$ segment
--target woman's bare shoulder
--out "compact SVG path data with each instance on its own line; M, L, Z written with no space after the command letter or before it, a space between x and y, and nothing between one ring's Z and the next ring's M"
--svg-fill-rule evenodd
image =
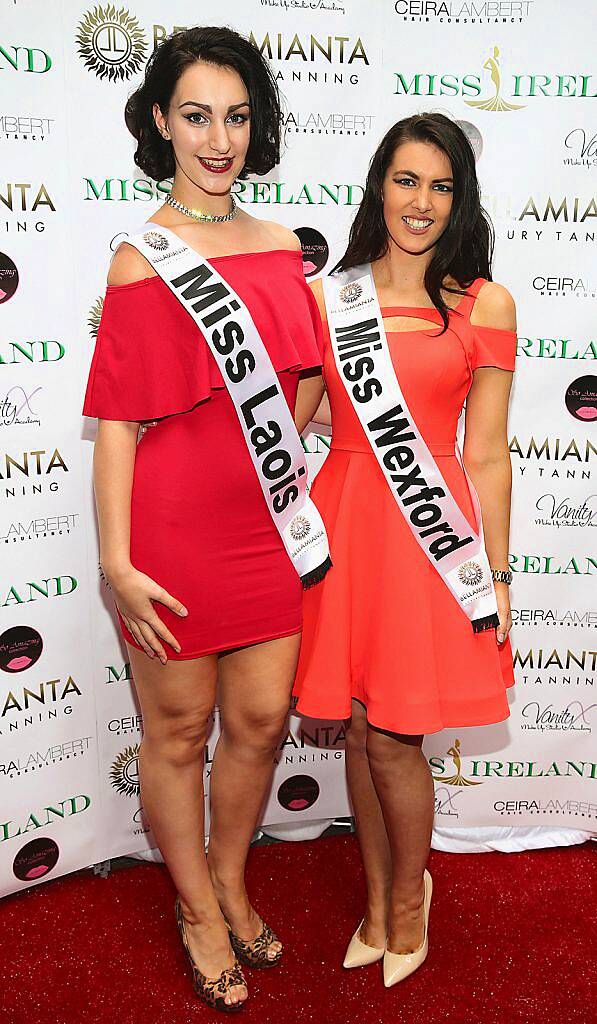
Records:
M300 239L292 230L274 221L263 222L263 228L265 229L274 248L295 250L300 252L301 248Z
M109 268L107 282L109 286L117 286L134 283L150 277L156 276L155 272L143 255L133 246L123 241L119 246L114 255Z
M478 326L485 326L514 331L516 330L516 309L514 300L508 289L496 282L488 281L481 288L474 306L470 322Z

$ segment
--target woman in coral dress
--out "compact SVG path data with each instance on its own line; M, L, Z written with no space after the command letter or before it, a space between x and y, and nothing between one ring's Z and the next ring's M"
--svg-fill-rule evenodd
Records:
M375 452L383 436L369 437L358 413L377 353L379 333L332 346L329 310L330 280L313 286L325 322L323 376L331 410L332 440L330 452L311 490L328 531L333 568L320 588L304 595L304 628L295 692L299 711L308 716L349 719L346 746L347 773L367 882L367 903L363 921L347 949L346 968L384 958L384 983L390 986L414 970L426 956L431 879L426 869L434 811L433 784L421 746L424 735L447 727L480 726L508 717L507 688L513 683L508 590L508 532L511 476L506 432L508 403L516 346L514 303L505 288L490 281L491 229L481 209L472 150L460 128L441 114L405 118L389 131L373 157L364 194L340 268L340 307L361 302L368 283L361 266L370 264L390 359L391 374L428 449L427 466L435 464L472 537L478 529L475 498L456 450L457 425L466 399L463 462L477 493L483 520L485 549L460 566L462 607L400 507ZM463 610L484 562L487 566L486 604L480 618ZM321 379L296 409L300 430L315 413L324 386ZM413 459L405 447L396 447L393 459ZM428 503L424 516L433 520L434 508ZM351 338L341 326L337 336Z

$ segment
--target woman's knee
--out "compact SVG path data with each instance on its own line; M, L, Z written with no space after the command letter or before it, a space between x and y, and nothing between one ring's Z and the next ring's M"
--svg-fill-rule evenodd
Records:
M144 721L144 732L141 748L141 756L154 752L177 766L183 766L194 762L203 757L209 731L211 713L204 710L198 710L193 712L175 713L163 713L155 720L148 723Z
M346 724L346 734L345 741L347 750L352 754L366 754L368 728L365 709L357 701L353 701L353 714Z
M368 726L366 740L367 755L372 769L380 771L411 766L418 762L421 757L422 736L413 736L389 732Z
M222 731L227 740L239 749L243 748L265 753L274 752L280 741L289 713L289 700L285 698L271 701L265 708L254 707L242 709L224 710L222 714Z

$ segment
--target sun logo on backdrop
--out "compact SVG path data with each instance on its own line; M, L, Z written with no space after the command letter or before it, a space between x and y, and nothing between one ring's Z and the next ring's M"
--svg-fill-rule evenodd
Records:
M110 770L110 783L119 793L129 796L139 796L140 790L138 757L139 759L139 744L135 744L125 748L115 759Z
M112 81L128 79L140 70L146 58L147 42L145 34L137 19L129 14L124 7L118 8L112 4L104 6L97 4L94 8L86 12L77 27L77 51L87 68L93 71L100 79L107 78Z
M490 75L495 91L494 95L488 99L482 100L465 100L465 103L469 106L491 111L506 111L522 109L524 105L517 105L511 104L503 100L501 96L501 83L500 50L498 46L494 46L491 52L483 65L483 69L489 71Z
M95 339L97 338L103 307L103 297L98 297L89 311L87 323L91 337Z

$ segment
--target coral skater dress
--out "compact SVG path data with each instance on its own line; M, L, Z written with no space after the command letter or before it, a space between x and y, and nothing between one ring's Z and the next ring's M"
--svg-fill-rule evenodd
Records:
M295 633L301 629L301 582L287 554L266 503L234 407L218 367L198 327L160 277L153 277L123 286L108 286L84 403L85 416L149 423L137 445L132 492L130 554L133 565L156 581L188 608L188 617L180 618L159 603L155 609L182 646L181 655L168 648L168 658L191 658ZM300 373L322 365L321 322L317 305L304 277L300 251L278 250L213 258L211 262L247 305L269 354L289 406L293 411ZM122 633L130 644L138 646L121 620Z
M302 646L295 689L299 711L311 717L343 719L351 716L351 697L365 705L369 724L401 734L430 734L446 727L483 725L503 720L510 714L505 690L514 682L509 640L498 649L494 630L474 634L471 624L418 544L397 505L338 374L326 325L324 332L324 375L332 413L332 447L310 493L326 524L333 567L320 586L304 593ZM487 365L513 371L517 339L514 332L470 325L470 314L483 279L477 279L449 316L449 329L441 336L433 329L387 333L390 353L406 402L456 501L473 528L475 516L466 478L455 451L457 423L476 368ZM426 308L385 307L383 317L410 316L442 324L438 311Z

